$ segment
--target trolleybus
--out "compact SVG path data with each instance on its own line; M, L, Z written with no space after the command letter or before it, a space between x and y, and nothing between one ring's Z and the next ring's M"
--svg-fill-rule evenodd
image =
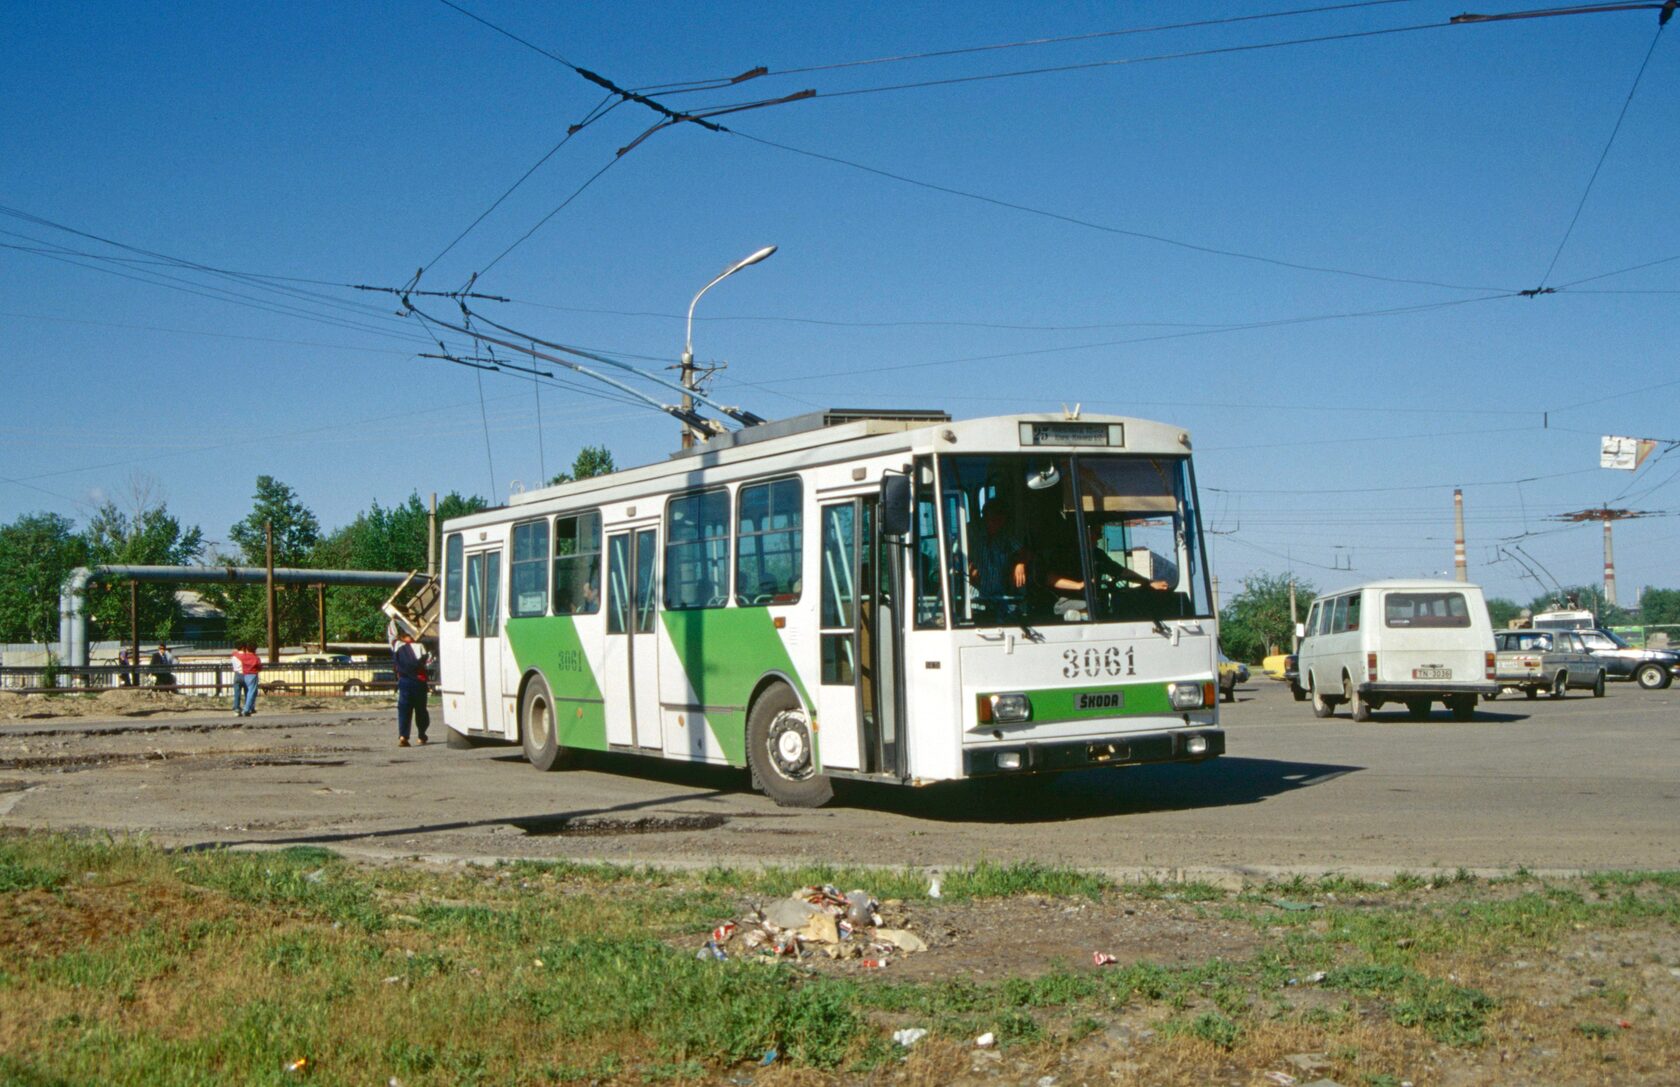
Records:
M1109 416L1022 415L953 421L943 413L833 410L720 435L661 463L519 494L506 506L447 521L442 609L443 717L452 746L488 740L519 743L537 769L560 769L576 751L611 751L750 768L754 784L782 805L815 806L829 800L836 777L908 784L1217 757L1225 749L1216 696L1216 637L1188 433L1165 423Z

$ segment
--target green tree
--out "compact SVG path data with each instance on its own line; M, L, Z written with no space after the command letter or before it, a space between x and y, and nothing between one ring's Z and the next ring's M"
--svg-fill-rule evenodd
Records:
M24 514L0 529L0 641L51 642L58 640L59 592L64 580L75 567L88 564L87 541L75 532L73 522L55 513Z
M184 528L161 501L153 502L148 493L137 489L133 514L125 512L108 500L92 516L84 533L91 564L186 565L197 559L203 550L203 532L196 526ZM140 636L165 639L173 633L178 611L175 596L178 586L163 584L142 584L138 590ZM129 595L124 584L109 584L89 598L88 610L98 632L108 637L126 637L130 626Z
M275 567L306 567L321 538L319 522L315 514L304 505L291 487L266 474L257 478L251 513L229 528L229 540L239 549L234 560L245 566L264 567L266 559L265 525L272 523ZM265 601L266 590L257 584L223 587L208 595L226 609L231 637L265 645L267 636ZM293 645L313 638L316 628L315 594L308 586L279 586L275 597L280 642Z
M1680 624L1680 589L1647 589L1643 594L1640 601L1640 621L1647 625Z
M1507 627L1522 611L1522 606L1510 599L1501 597L1487 598L1486 603L1492 625L1495 629Z
M552 485L590 478L612 472L617 470L612 453L604 446L583 446L577 455L569 472L562 471L548 481Z
M1245 580L1243 591L1234 597L1220 615L1220 636L1223 649L1233 659L1252 662L1259 661L1276 647L1284 652L1293 644L1289 602L1291 576L1286 574L1255 574ZM1304 618L1307 605L1316 593L1312 583L1294 579L1299 615Z
M398 571L424 570L427 562L427 509L416 492L403 503L387 509L376 502L351 523L336 530L323 539L313 552L311 565L323 568ZM380 608L390 591L380 587L329 587L328 592L328 636L336 640L359 641L383 640L387 620ZM438 501L438 523L486 508L484 499L452 493Z

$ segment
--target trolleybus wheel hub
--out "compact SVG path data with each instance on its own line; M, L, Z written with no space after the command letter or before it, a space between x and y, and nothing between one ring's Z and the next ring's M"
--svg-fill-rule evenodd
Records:
M769 746L777 769L783 776L796 780L809 776L812 771L810 759L810 746L803 716L793 712L782 712L772 721L769 731Z

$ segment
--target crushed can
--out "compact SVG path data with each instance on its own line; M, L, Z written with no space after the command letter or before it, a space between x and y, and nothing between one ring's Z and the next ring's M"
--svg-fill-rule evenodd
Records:
M885 968L890 960L873 958L865 958L860 961L860 966L864 969L880 969Z
M734 921L727 921L712 930L712 940L719 944L725 943L737 931L738 927Z
M1093 964L1098 967L1113 965L1118 962L1117 956L1101 951L1093 951L1092 956Z

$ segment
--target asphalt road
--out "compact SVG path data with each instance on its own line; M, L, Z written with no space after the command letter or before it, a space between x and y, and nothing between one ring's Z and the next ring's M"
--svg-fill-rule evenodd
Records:
M1600 700L1575 691L1563 702L1501 699L1464 724L1440 712L1424 723L1382 710L1371 723L1316 719L1278 684L1264 680L1240 689L1238 703L1223 707L1229 753L1210 763L1086 772L1065 777L1047 789L1020 789L998 782L911 789L842 785L834 805L818 811L783 810L748 790L744 773L610 756L563 773L538 774L511 748L396 748L391 717L366 713L127 719L119 722L23 720L0 724L0 825L145 832L166 845L316 843L356 855L464 858L567 857L686 865L826 862L949 867L985 859L1064 863L1126 876L1227 878L1250 874L1344 872L1379 877L1396 872L1680 868L1680 688L1649 693L1621 683Z

